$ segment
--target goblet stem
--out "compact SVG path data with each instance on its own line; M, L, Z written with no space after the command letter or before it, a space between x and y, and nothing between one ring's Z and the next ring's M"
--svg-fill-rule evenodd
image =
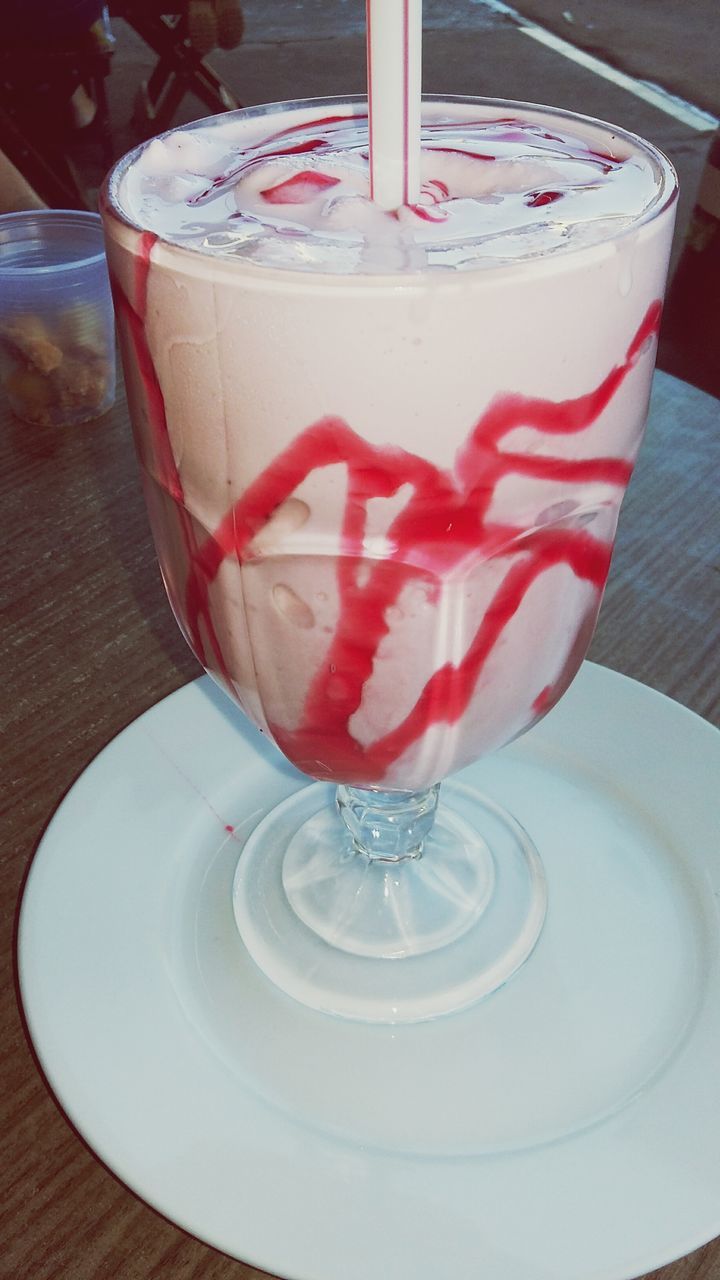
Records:
M439 784L421 792L382 792L340 785L335 794L327 783L302 788L270 812L246 843L237 868L233 898L235 916L245 945L262 970L282 989L316 1010L375 1021L392 1022L413 1021L460 1009L496 989L522 964L537 940L545 913L546 894L543 871L532 843L517 821L491 800L461 784L449 782L438 805Z
M371 859L389 863L421 858L424 843L432 828L438 803L440 783L422 791L381 791L341 785L337 788L336 802L338 810L351 836L354 850L359 854Z

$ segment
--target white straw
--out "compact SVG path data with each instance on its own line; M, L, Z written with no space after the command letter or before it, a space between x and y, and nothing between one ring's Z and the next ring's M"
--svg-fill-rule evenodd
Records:
M368 97L369 106L371 199L384 209L393 210L404 204L416 204L419 194L422 14L422 0L366 0L367 27Z

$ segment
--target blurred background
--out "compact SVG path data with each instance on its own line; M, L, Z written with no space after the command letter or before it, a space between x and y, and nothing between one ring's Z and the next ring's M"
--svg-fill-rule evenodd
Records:
M116 158L143 139L173 125L233 107L288 98L365 92L365 0L180 0L175 10L164 0L115 0L107 6L92 0L5 0L3 44L0 50L0 203L4 212L36 201L56 207L94 209L103 175ZM496 0L424 0L424 90L511 97L573 109L617 123L648 138L668 154L680 175L681 192L671 280L659 358L659 366L720 396L720 147L717 130L720 113L720 7L715 0L645 0L639 5L620 0L517 0L517 8Z

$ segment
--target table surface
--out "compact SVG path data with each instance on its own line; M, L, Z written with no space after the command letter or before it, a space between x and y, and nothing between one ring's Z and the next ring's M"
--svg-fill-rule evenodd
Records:
M121 391L114 409L97 423L62 431L22 425L3 404L0 408L0 487L6 548L0 583L4 624L0 637L1 670L6 686L2 707L5 836L0 867L3 939L1 1116L6 1159L1 1177L0 1224L4 1240L0 1276L15 1280L142 1280L170 1275L176 1280L248 1280L265 1274L230 1259L188 1236L136 1198L99 1162L69 1124L42 1079L22 1020L13 965L18 899L37 843L60 799L99 750L141 712L200 673L170 614L154 558L132 452L126 405ZM720 402L662 373L656 374L647 438L625 503L612 571L591 658L656 688L720 726L720 517L717 493L720 470ZM720 1239L654 1273L655 1280L720 1280Z

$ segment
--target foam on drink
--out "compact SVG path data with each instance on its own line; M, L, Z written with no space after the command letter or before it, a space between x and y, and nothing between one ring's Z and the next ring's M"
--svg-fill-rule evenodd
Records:
M148 144L125 173L118 196L131 220L168 240L202 252L235 256L260 266L348 274L479 267L539 257L600 242L639 222L664 196L665 184L649 150L579 117L570 132L565 120L531 108L508 112L509 104L480 106L461 100L424 103L418 200L389 211L372 201L367 113L353 102L325 113L315 105L294 110L291 123L283 114L222 118L173 132Z

